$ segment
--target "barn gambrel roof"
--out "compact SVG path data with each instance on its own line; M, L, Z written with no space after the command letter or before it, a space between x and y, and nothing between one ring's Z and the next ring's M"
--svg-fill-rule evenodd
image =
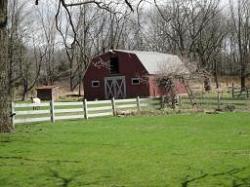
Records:
M183 74L187 74L190 72L181 60L177 55L168 54L156 52L140 51L119 50L113 50L113 52L120 52L132 54L136 55L139 60L140 60L142 64L148 72L150 74L160 74L165 73L163 74L170 73Z

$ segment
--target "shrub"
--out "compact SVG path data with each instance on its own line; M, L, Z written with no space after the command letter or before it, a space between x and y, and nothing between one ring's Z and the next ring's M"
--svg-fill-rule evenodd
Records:
M232 112L236 109L235 105L227 105L224 107L224 111L231 112Z

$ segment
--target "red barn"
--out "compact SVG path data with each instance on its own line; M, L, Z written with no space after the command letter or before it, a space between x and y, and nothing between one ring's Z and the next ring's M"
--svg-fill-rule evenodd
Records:
M92 62L86 72L84 79L84 92L86 100L94 100L96 99L101 100L113 98L134 98L138 96L142 97L159 96L163 94L156 81L156 77L161 73L175 71L187 72L187 70L178 56L154 52L133 51L119 50L112 50L94 58ZM186 93L185 89L183 85L179 83L177 86L177 92L182 93Z

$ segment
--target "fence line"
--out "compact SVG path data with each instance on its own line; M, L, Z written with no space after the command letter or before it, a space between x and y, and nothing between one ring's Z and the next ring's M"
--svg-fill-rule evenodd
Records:
M232 94L232 98L237 98L242 97L249 98L249 88L246 87L245 90L243 90L239 87L236 87L234 83L232 83L231 90Z
M142 111L146 109L159 109L167 106L161 102L165 102L161 97L151 98L144 98L136 97L138 98L126 99L116 99L97 101L88 101L85 99L79 102L53 102L55 101L40 103L42 104L24 104L12 103L12 113L17 115L13 115L12 122L14 125L17 124L48 121L54 122L59 120L82 119L86 119L98 117L110 116L114 116L128 110L131 111ZM209 96L203 95L201 97L197 96L195 98L196 105L194 106L191 102L190 104L190 100L187 96L177 97L177 109L183 112L193 110L191 111L195 111L195 106L200 107L205 110L223 110L246 111L250 111L250 100L246 98L245 99L239 98L224 97L219 95L219 92L218 95Z
M235 111L250 111L250 100L246 98L239 98L223 97L222 95L218 95L216 96L200 97L196 97L196 105L197 107L201 107L201 109L208 110ZM179 109L183 110L181 111L188 109L193 109L193 105L190 102L189 98L187 97L182 97L179 105Z
M85 99L80 102L53 102L55 101L40 103L42 104L37 104L33 103L25 104L12 103L12 113L16 114L12 120L13 124L17 124L37 122L50 121L53 123L58 120L77 119L86 119L98 117L111 116L115 116L119 111L126 110L130 110L128 109L134 110L141 111L144 106L144 108L148 107L153 108L154 103L160 107L160 98L142 98L139 97L131 99L116 99L112 98L111 100L95 101L88 101Z

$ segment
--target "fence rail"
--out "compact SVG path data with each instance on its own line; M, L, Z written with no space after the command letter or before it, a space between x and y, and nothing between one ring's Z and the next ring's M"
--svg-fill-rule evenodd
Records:
M230 111L230 107L233 111L250 111L250 100L247 98L238 98L226 97L207 96L203 97L196 97L195 100L196 106L205 110L215 110ZM178 108L182 110L189 109L193 109L193 106L188 97L182 97L180 102Z
M80 102L46 102L39 104L26 104L12 103L12 114L16 114L12 120L13 124L18 124L38 122L49 121L54 122L60 120L85 119L100 117L110 116L114 116L125 111L137 111L161 109L163 107L170 107L162 103L163 99L159 97L155 98L141 98L137 97L132 99L115 99L99 101L90 101L84 100ZM226 97L217 95L208 96L210 95L205 95L201 97L197 96L196 95L195 100L196 105L195 106L190 102L190 98L186 96L178 97L178 102L176 107L178 110L183 112L193 110L197 107L206 110L214 110L216 109L240 111L250 111L250 100L246 98L235 98L226 96Z
M239 97L243 98L241 97L245 98L249 98L249 92L250 90L247 86L243 91L240 87L236 87L233 82L231 88L232 98L241 98Z
M13 124L18 124L38 122L49 121L54 122L59 120L82 119L94 118L97 117L112 116L117 114L117 112L127 110L136 110L140 111L143 108L148 108L152 109L156 105L160 106L160 98L141 98L137 97L132 99L119 99L115 100L115 99L99 101L90 101L84 100L81 102L56 102L52 101L50 102L46 102L39 104L30 103L26 104L12 103L12 113L16 114L13 118Z

